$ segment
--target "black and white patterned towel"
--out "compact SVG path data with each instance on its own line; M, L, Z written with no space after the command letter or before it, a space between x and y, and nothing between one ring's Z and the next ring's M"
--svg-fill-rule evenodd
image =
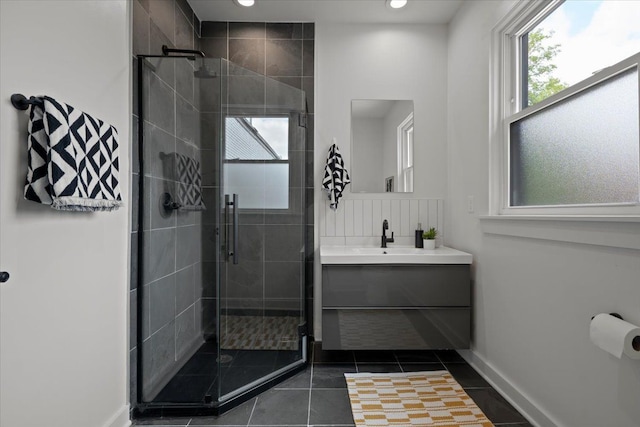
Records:
M184 210L200 211L207 210L202 198L202 182L200 166L198 161L189 156L177 153L175 155L176 174L178 182L177 201L180 205L179 209Z
M49 205L54 209L73 211L111 211L123 206L119 184L119 148L117 131L114 127L75 108L44 95L41 103L31 106L28 127L28 167L24 195L25 199Z
M328 192L328 197L331 201L330 206L331 209L336 210L340 199L345 188L350 182L350 177L344 165L343 159L335 142L335 137L333 143L329 149L325 168L325 172L322 184L323 189Z

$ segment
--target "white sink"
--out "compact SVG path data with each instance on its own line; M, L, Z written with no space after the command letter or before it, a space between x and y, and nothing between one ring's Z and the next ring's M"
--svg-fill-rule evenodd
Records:
M431 250L402 246L390 246L388 248L372 247L334 246L321 246L320 251L321 264L440 264L471 264L473 255L444 246Z

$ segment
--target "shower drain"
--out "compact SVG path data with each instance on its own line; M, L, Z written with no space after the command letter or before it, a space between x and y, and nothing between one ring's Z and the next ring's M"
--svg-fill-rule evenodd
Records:
M217 358L216 361L217 362L224 364L230 363L233 359L233 358L231 355L225 354Z

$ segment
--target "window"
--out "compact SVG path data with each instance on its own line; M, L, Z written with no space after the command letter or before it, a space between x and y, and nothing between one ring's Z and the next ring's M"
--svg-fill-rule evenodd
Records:
M399 154L398 158L399 168L398 174L399 178L399 189L396 191L405 192L413 192L413 133L414 127L413 114L412 112L398 127L398 150Z
M640 28L635 17L640 16L640 2L612 1L576 2L549 1L524 3L496 34L494 43L499 44L494 61L500 74L496 85L503 92L496 98L499 136L502 142L496 159L503 173L495 174L498 198L494 201L500 214L640 214L640 128L638 63L640 59Z
M225 194L239 193L242 209L289 209L289 167L288 156L289 134L289 117L279 117L230 116L225 118L225 145L224 190Z

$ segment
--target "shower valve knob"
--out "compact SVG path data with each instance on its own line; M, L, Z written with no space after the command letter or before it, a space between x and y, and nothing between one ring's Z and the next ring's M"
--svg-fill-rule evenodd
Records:
M1 272L0 273L0 283L3 283L8 281L10 277L10 275L8 272L4 271L3 271Z

